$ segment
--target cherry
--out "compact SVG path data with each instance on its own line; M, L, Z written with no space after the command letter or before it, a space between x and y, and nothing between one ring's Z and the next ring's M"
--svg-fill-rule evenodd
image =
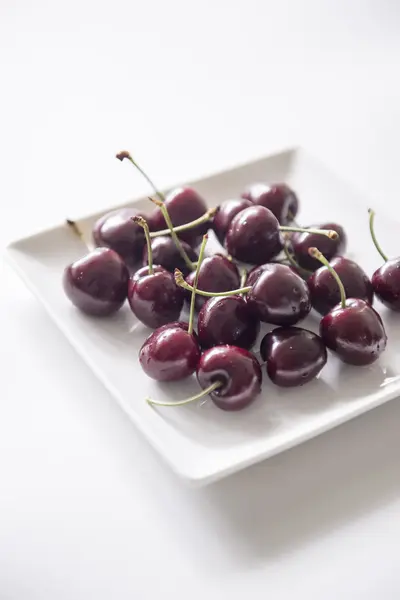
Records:
M97 316L108 316L118 311L126 300L128 289L129 272L120 255L110 248L96 248L80 259L67 266L63 275L63 287L67 296L74 305L86 314Z
M267 265L254 283L247 296L247 302L250 308L257 314L261 321L278 325L292 325L296 323L307 316L311 309L311 305L309 291L307 285L302 278L298 275L288 266L276 263Z
M283 242L279 229L279 224L276 218L271 211L261 206L252 206L239 212L232 220L226 235L225 244L230 255L237 259L246 263L250 263L259 265L267 262L281 251L283 246Z
M261 205L270 210L278 220L281 225L285 225L293 221L298 212L299 206L299 202L297 197L293 190L288 185L281 183L269 185L262 183L256 183L248 187L241 196L257 205Z
M164 406L177 406L187 404L209 395L216 406L223 410L230 411L240 410L252 403L261 391L262 374L260 365L254 355L247 350L235 346L223 345L206 350L202 355L198 364L196 373L198 382L204 390L193 397L173 403L160 402L148 399L149 404Z
M309 251L313 257L317 259L329 269L336 280L340 290L341 301L328 314L324 316L320 323L320 335L325 345L331 350L336 353L343 362L358 366L371 364L377 360L386 347L387 337L381 318L367 301L353 298L346 299L345 289L339 277L326 259L317 248L311 248Z
M283 248L283 240L280 231L303 232L305 229L289 226L280 226L278 221L271 211L263 206L252 206L239 212L232 220L227 233L225 243L229 254L238 260L247 263L259 265L266 263L280 252ZM320 236L337 237L337 233L334 231L313 229L313 232Z
M321 338L311 331L296 327L283 328L279 327L266 334L261 342L260 350L261 358L265 361L267 373L272 382L279 386L286 387L300 386L315 378L327 362L327 351Z
M197 289L197 277L194 282L190 308L189 323L176 322L164 325L155 330L145 341L139 352L139 360L142 367L148 376L159 381L176 381L191 375L195 370L201 355L200 347L196 335L193 330L196 288ZM204 235L200 250L196 273L200 269L208 236Z
M340 256L333 259L329 262L340 278L345 289L346 297L363 299L371 305L373 301L373 289L371 281L361 267L356 262L344 257ZM340 291L337 282L327 267L322 266L308 278L307 283L310 291L311 303L314 309L322 315L326 314L340 302Z
M169 192L165 198L165 205L169 213L172 223L174 227L184 225L200 218L206 213L207 207L204 200L194 189L187 187L178 188ZM204 222L193 228L183 230L179 233L179 237L190 245L194 247L198 245L204 235L210 227L210 223ZM166 228L165 220L161 211L153 213L154 226L156 230Z
M232 220L238 213L248 207L252 206L252 201L243 198L235 199L227 200L221 203L213 220L213 229L220 243L223 244L229 227Z
M174 278L172 274L159 266L155 272L153 265L150 239L148 227L146 221L140 217L135 217L136 221L144 230L147 242L149 264L147 268L141 269L142 273L140 276L137 275L130 280L128 290L128 299L130 307L135 316L148 327L156 328L174 321L178 321L182 308L184 299L184 295L182 290L176 286Z
M109 247L116 251L124 260L126 264L132 267L140 261L145 243L145 237L142 228L132 220L136 215L145 217L136 210L132 208L122 208L124 209L115 210L104 215L95 222L93 229L93 238L96 245L100 247Z
M195 370L201 354L196 334L188 332L188 324L181 322L174 322L158 328L146 339L139 353L139 359L141 366L147 375L152 378L159 381L174 381L182 379L192 374Z
M240 282L240 276L237 266L225 256L221 254L215 254L204 259L200 268L198 276L198 286L201 290L209 292L217 292L230 291L239 288ZM199 311L207 299L203 296L197 295L195 302L196 309ZM192 286L196 272L192 271L186 278L187 283Z
M373 224L375 213L370 209L370 229L372 238L375 246L385 262L380 268L375 271L372 277L372 285L375 293L380 300L385 306L394 311L400 311L400 258L389 259L383 252L375 236Z
M243 297L236 295L224 297L216 297L208 299L203 306L198 316L198 336L200 344L203 348L208 348L221 345L231 345L249 349L254 345L260 330L260 321L247 304Z
M194 190L188 187L182 188L178 188L172 191L165 197L158 189L153 182L127 151L122 151L115 156L120 160L128 159L142 175L151 186L161 202L164 203L168 211L173 226L179 226L198 219L207 211L207 207L203 198ZM180 232L180 238L192 246L197 246L201 240L204 233L208 230L209 226L207 223L202 223L197 226L190 229ZM156 209L152 215L152 223L155 230L165 228L167 223L163 212Z
M319 261L313 258L308 252L311 247L317 247L329 262L335 255L339 255L344 253L347 243L347 239L343 227L335 223L326 223L316 228L331 230L337 233L337 237L323 237L315 233L311 227L302 232L294 232L291 236L291 246L296 260L302 268L310 271L314 271L320 267Z

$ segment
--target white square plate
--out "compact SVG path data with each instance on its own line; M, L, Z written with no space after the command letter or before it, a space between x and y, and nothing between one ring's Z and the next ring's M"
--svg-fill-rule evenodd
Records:
M64 266L86 252L83 244L63 225L15 242L8 249L8 256L26 283L43 304L59 327L139 429L175 472L195 484L205 484L290 448L392 399L400 393L400 317L377 305L386 325L389 338L387 350L378 362L370 367L359 368L342 365L332 354L318 379L301 388L288 390L275 387L265 375L262 395L247 409L238 413L226 413L216 408L211 401L175 408L152 408L145 403L146 396L162 399L180 399L199 391L195 378L176 384L160 384L148 379L140 369L137 358L139 348L150 331L136 322L127 305L114 317L107 320L88 318L78 312L65 297L61 285L61 277ZM369 237L367 207L363 198L301 148L282 152L191 183L213 206L228 198L238 196L247 184L256 181L286 181L297 191L302 206L297 220L305 224L336 220L345 227L349 238L348 255L358 261L370 275L382 262ZM399 233L399 226L379 215L376 219L378 234L387 253L395 256ZM318 331L318 316L312 313L302 325ZM79 220L87 235L98 214ZM148 199L142 198L126 204L149 210Z

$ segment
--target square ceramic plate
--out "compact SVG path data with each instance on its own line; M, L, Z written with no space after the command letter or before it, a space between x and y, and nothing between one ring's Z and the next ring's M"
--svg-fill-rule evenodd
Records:
M216 408L211 401L174 408L152 408L145 403L146 396L169 400L180 399L199 391L195 378L176 384L159 384L148 379L140 369L137 358L139 348L150 331L136 322L127 305L114 317L107 320L88 318L78 312L65 297L61 285L61 276L65 265L85 253L84 245L62 224L58 227L15 242L8 249L9 258L22 277L78 352L119 403L129 417L175 472L194 484L205 484L290 448L392 399L400 393L400 318L378 305L389 334L388 347L381 359L371 367L359 368L345 366L330 354L327 365L316 380L299 389L284 390L274 386L265 375L262 395L247 409L238 413L226 413ZM227 198L238 196L247 184L256 181L286 181L297 191L302 206L297 220L306 224L337 220L345 227L349 238L348 255L360 262L369 275L382 263L369 237L366 200L304 150L295 148L189 183L214 205ZM388 254L395 255L398 242L399 226L379 215L377 219L377 231ZM318 331L318 316L312 313L302 325ZM79 220L80 224L88 235L92 224L99 214ZM148 209L148 200L141 198L126 204ZM208 251L216 249L213 240Z

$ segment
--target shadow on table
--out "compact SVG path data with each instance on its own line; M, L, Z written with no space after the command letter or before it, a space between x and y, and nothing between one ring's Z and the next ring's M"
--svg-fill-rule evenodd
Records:
M397 429L400 418L400 405L397 400L296 448L219 482L202 491L208 498L208 505L224 523L227 535L227 551L231 554L237 552L238 558L258 562L269 558L276 559L282 554L296 549L366 515L380 506L388 504L400 494L399 462L400 458L400 437Z

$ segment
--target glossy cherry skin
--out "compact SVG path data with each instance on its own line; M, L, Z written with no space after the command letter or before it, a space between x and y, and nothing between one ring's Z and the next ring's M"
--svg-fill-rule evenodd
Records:
M227 233L225 243L227 249L230 255L240 261L253 264L259 265L267 262L281 251L283 247L283 243L279 228L279 222L271 211L262 206L252 206L239 212L233 219Z
M148 265L147 265L140 268L133 273L130 280L130 285L134 282L141 278L147 276L145 275L149 275L149 269ZM166 269L160 265L154 264L153 267L153 273L164 272L166 272Z
M260 322L258 318L249 307L243 297L236 295L231 296L210 298L203 306L198 316L198 339L203 349L226 344L249 349L254 345L260 330Z
M368 365L376 361L385 349L387 341L386 333L381 318L367 301L351 298L346 300L345 309L339 304L322 319L320 325L320 335L325 345L331 350L336 353L343 362L354 365Z
M375 293L380 300L385 306L394 311L400 311L400 258L396 258L387 261L372 275L372 285Z
M373 287L371 282L367 275L357 263L347 258L341 257L335 257L329 262L339 276L345 288L346 297L351 298L358 298L366 301L372 305L373 299ZM340 301L340 291L337 282L326 266L322 266L307 279L307 283L310 291L311 302L314 309L322 315L326 314L336 306Z
M113 314L121 308L126 299L128 290L129 272L122 258L113 250L105 247L95 249L85 256L66 267L63 276L63 286L66 294L73 304L86 314L97 316L107 316Z
M333 257L344 253L347 245L347 238L343 227L335 223L324 223L315 225L309 227L321 229L332 230L337 232L339 236L336 240L331 239L324 235L304 232L295 232L291 234L291 245L295 258L301 267L310 271L314 271L320 267L321 263L316 259L307 254L310 247L317 247L329 262Z
M195 371L201 355L200 348L195 333L189 334L187 323L179 322L175 322L163 326L155 330L146 340L142 346L139 353L139 361L145 373L150 377L158 381L176 381L188 377Z
M138 319L148 327L156 329L161 326L178 320L181 312L184 300L183 290L176 285L174 277L170 272L163 270L146 275L134 280L130 280L128 288L128 301L132 311Z
M193 189L188 187L174 189L168 193L165 200L165 206L167 209L173 225L176 226L183 225L199 218L207 211L207 206L204 199ZM200 243L203 236L211 226L210 223L204 223L193 228L179 233L179 237L193 247L197 246ZM158 207L152 215L152 224L155 230L162 230L168 228L160 210Z
M200 267L198 278L198 289L208 292L223 292L240 288L240 275L237 266L225 256L221 254L215 254L204 259ZM196 295L195 304L196 310L199 310L207 300L206 296ZM195 276L195 272L191 272L186 278L186 282L193 286ZM191 292L186 292L186 296L189 300L191 296Z
M261 274L266 270L268 269L271 264L277 264L273 262L270 263L266 263L262 265L259 265L254 267L248 272L245 285L248 286L253 286L256 281ZM291 265L286 265L293 271L297 274L298 274L296 269Z
M252 206L252 201L242 198L236 199L226 200L219 205L218 210L213 219L213 229L219 241L223 245L227 232L233 218L240 212L246 208Z
M206 350L201 356L196 373L199 384L204 389L216 382L221 382L222 386L209 394L215 405L221 409L228 411L240 410L251 404L261 391L262 373L260 365L255 356L247 350L235 346L223 345Z
M168 271L173 273L175 268L180 269L184 275L188 274L189 270L179 252L173 240L170 236L160 236L152 239L151 244L153 255L153 262L163 267ZM184 242L181 242L191 261L197 261L198 256L194 250L189 245ZM142 263L145 267L148 262L148 255L147 246L144 247Z
M261 205L270 210L275 216L281 225L286 225L292 221L298 213L299 203L297 196L294 192L288 185L281 183L269 185L264 183L255 183L248 187L242 195L242 197L249 200L257 205Z
M268 323L285 326L293 325L307 316L311 309L309 290L305 281L288 266L276 263L267 265L265 269L255 282L251 290L247 295L247 303L255 313L259 316L260 320Z
M267 373L272 382L281 387L291 387L300 386L315 378L327 362L327 351L322 339L314 333L308 330L296 327L277 328L266 334L261 343L260 352L262 358L266 363Z
M93 238L96 245L100 247L108 247L113 249L123 258L127 265L131 267L139 262L141 258L145 244L145 238L143 228L139 225L132 221L132 217L137 216L147 217L143 214L132 208L123 208L108 213L100 218L95 224L93 228Z

